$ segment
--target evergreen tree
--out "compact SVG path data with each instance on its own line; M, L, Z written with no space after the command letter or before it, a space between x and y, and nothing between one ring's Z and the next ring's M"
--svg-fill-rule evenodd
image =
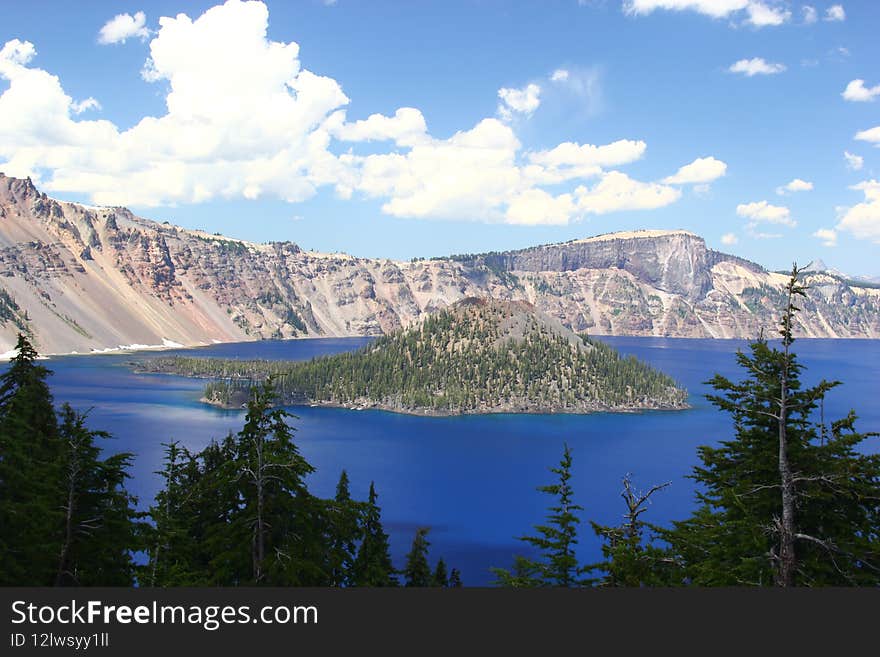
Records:
M541 559L535 560L519 556L515 558L513 570L493 569L498 577L498 583L504 586L526 587L537 586L552 586L569 587L583 584L578 578L580 571L574 550L577 540L577 528L580 522L577 512L583 508L573 503L573 492L570 485L572 457L570 448L565 444L563 456L558 467L550 469L558 478L558 483L537 488L539 491L557 497L557 503L549 508L548 524L535 526L539 534L535 536L524 536L519 539L537 548L541 554Z
M441 557L437 563L432 580L432 585L435 587L442 587L444 588L449 586L449 578L445 562Z
M303 478L315 469L302 457L293 441L293 430L287 423L287 419L295 416L280 408L273 408L275 396L273 383L268 380L263 386L254 388L248 404L244 428L238 433L235 445L234 476L239 486L242 503L233 521L250 529L252 565L251 581L256 584L269 583L288 585L310 583L320 579L321 566L314 562L315 553L322 554L321 528L316 525L318 505L308 492Z
M428 528L418 528L415 534L411 549L406 558L405 568L403 572L406 587L427 587L432 585L432 573L427 559L428 549L430 544L427 538Z
M368 500L362 519L362 540L355 560L353 582L357 586L381 587L399 585L391 561L388 536L384 531L381 524L381 513L377 501L377 495L374 484L371 482Z
M56 581L64 520L60 460L62 450L52 398L46 380L52 372L37 363L38 354L23 334L19 334L16 346L16 356L11 359L8 369L0 377L0 585L52 585Z
M360 532L359 519L361 511L360 505L351 498L349 486L349 479L346 471L342 470L336 489L335 497L330 504L331 516L329 527L329 542L330 578L332 586L348 586L353 585L354 565Z
M448 587L451 588L462 588L462 582L459 570L454 567L450 572Z
M198 499L202 484L202 475L195 457L176 441L163 444L165 451L162 470L156 472L163 480L164 484L149 512L153 522L153 528L149 531L148 548L149 561L143 580L145 584L161 587L204 584L202 571L204 566L200 553L205 538L197 511L198 506L191 503Z
M139 548L141 531L140 515L135 508L136 500L126 491L124 484L133 457L132 453L119 453L100 459L101 450L94 442L94 438L109 438L106 432L89 430L85 425L85 415L76 412L66 403L61 412L60 437L64 450L61 456L61 463L64 519L55 585L74 585L129 586L133 584L135 568L131 552Z
M880 585L880 456L862 453L862 444L870 434L856 432L854 412L828 427L813 418L826 393L840 383L824 381L804 389L799 378L803 369L791 348L797 298L805 294L795 265L787 289L787 303L780 328L781 349L774 348L762 338L752 343L748 354L741 352L736 357L746 376L738 383L717 374L710 382L717 393L708 396L711 402L732 417L735 437L715 447L704 446L698 451L703 465L696 467L692 476L700 485L699 506L690 519L677 523L663 536L671 544L670 559L680 565L680 579L700 585Z

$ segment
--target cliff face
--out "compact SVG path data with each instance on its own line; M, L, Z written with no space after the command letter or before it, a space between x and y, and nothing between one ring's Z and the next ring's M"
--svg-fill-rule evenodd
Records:
M776 324L785 275L767 272L753 263L707 249L701 237L682 231L644 231L614 234L511 252L404 262L305 252L293 243L255 244L147 221L122 208L95 208L56 201L39 192L30 181L0 176L0 352L11 349L18 331L29 330L43 353L87 352L129 345L195 344L268 338L376 335L412 324L431 311L471 296L526 301L575 330L595 333L692 337L752 337ZM802 335L821 337L880 337L880 291L822 273L810 273L810 296L798 318Z

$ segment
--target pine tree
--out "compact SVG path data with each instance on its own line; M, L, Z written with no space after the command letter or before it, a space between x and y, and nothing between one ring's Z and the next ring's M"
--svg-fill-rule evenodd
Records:
M315 469L302 457L293 441L293 430L287 423L287 419L295 416L282 409L273 407L276 396L273 384L270 380L252 390L243 429L237 435L234 469L243 502L234 521L248 526L251 534L252 582L256 584L271 583L285 585L311 583L320 578L321 565L314 563L315 553L322 554L324 545L313 545L321 531L316 525L317 503L308 492L303 478Z
M869 434L855 431L855 412L827 427L813 417L828 391L840 384L823 380L811 388L802 388L800 377L803 369L792 350L797 298L806 295L796 265L786 288L787 298L780 329L781 349L773 348L763 338L751 343L749 352L736 355L746 377L737 383L717 374L710 382L717 393L707 396L713 404L732 417L735 437L715 447L704 446L698 450L702 465L695 468L692 477L700 483L699 506L690 519L677 523L663 536L671 544L670 559L680 564L680 579L700 585L880 585L880 506L880 455L867 455L859 450Z
M445 562L441 557L437 563L432 580L432 585L435 587L448 587L450 583Z
M205 541L203 525L200 521L198 503L203 484L203 473L198 466L195 456L176 441L162 444L165 449L162 469L156 473L163 479L164 484L149 512L153 522L153 528L149 531L148 546L149 562L142 580L146 584L161 587L206 584L203 578L204 563L200 553Z
M362 539L354 564L353 584L357 586L382 587L398 585L394 569L391 560L388 536L384 531L381 524L381 512L377 502L377 495L374 484L371 482L367 504L362 520Z
M76 412L65 403L61 413L60 436L64 449L61 460L64 521L55 585L131 586L134 582L135 568L131 553L140 547L141 524L135 507L136 501L126 490L124 486L133 457L132 453L119 453L100 459L101 450L94 442L95 438L110 438L106 432L89 430L85 425L85 415Z
M38 354L24 335L19 334L16 346L17 355L11 359L7 371L0 375L0 585L52 585L56 580L64 521L60 463L62 448L52 399L46 379L52 372L37 363Z
M548 524L535 526L538 536L524 536L519 539L537 548L542 555L538 560L516 556L512 572L502 569L493 569L500 585L518 587L549 586L570 587L582 584L578 577L580 570L574 550L577 540L577 530L580 520L576 512L583 508L573 503L573 492L570 485L572 459L569 447L565 444L563 456L558 467L549 469L558 476L558 483L539 487L538 491L557 497L557 503L549 508Z
M448 587L451 588L462 588L462 582L459 569L453 568L450 572Z
M430 543L427 539L428 528L418 528L415 534L411 549L407 556L403 573L406 587L427 587L432 585L432 575L427 556Z
M357 543L360 537L360 528L358 520L361 512L361 506L350 497L349 480L346 470L342 470L336 489L335 497L330 503L329 542L330 580L331 586L349 586L353 584L354 564L357 548Z

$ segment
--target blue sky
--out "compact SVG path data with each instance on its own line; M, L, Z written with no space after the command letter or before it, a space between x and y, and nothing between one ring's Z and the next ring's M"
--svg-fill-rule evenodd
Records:
M398 258L506 249L637 228L689 229L705 237L709 245L779 269L817 257L850 274L880 275L880 28L880 3L752 0L615 0L387 2L321 1L245 3L233 2L4 2L0 32L0 172L33 176L52 196L96 204L127 205L144 216L256 241L292 240L309 249Z

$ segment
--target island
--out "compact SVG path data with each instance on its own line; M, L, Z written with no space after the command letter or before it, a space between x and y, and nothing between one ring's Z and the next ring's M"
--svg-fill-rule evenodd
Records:
M310 405L382 410L419 415L451 415L501 413L577 413L688 409L687 392L665 374L631 356L625 357L602 341L578 334L525 301L506 301L484 298L468 298L426 317L422 322L379 338L357 351L298 361L247 360L174 356L154 358L138 363L137 370L213 379L206 387L203 402L225 408L242 408L254 384L270 379L282 405Z

